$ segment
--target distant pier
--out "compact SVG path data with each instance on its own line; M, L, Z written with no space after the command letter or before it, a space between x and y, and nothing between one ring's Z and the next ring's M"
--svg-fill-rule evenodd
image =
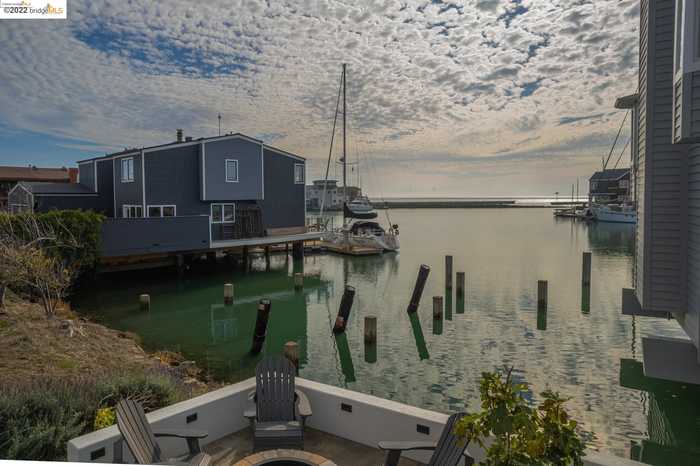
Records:
M538 208L581 207L585 205L586 201L557 200L517 199L387 199L383 200L371 200L372 206L377 209L406 209L429 208Z

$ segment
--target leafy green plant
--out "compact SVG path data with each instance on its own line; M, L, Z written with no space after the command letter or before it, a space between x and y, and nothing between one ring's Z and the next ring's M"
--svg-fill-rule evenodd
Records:
M99 408L96 413L93 425L94 430L99 430L110 426L115 424L116 420L116 413L114 407L106 407L104 408Z
M478 444L486 450L486 460L480 464L487 466L532 465L571 465L580 466L584 455L585 443L575 420L571 419L563 406L567 399L561 397L558 393L547 391L541 393L543 400L538 407L534 408L529 405L524 396L527 391L527 385L512 382L512 367L504 375L497 373L483 373L480 385L481 405L482 411L465 416L455 427L455 433L462 438Z

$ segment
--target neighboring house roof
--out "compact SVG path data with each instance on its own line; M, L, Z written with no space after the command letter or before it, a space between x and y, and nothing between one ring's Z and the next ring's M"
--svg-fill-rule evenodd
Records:
M247 136L241 133L233 133L226 135L195 139L189 140L185 140L181 142L173 142L152 146L140 148L133 148L101 156L80 160L78 163L90 162L94 160L100 160L129 155L137 154L141 151L147 151L151 152L173 147L192 145L210 141L232 139L246 139L256 143L263 144L265 148L281 154L304 160L305 158L293 153L276 148L265 143L261 140Z
M630 172L630 168L624 168L620 169L610 169L602 171L596 172L593 175L590 179L590 181L615 181L620 179L626 176Z
M629 109L634 108L638 102L639 98L639 94L633 94L617 98L614 104L615 108L622 109Z
M32 166L24 167L0 166L0 181L42 181L65 182L69 182L71 178L71 170L76 170L78 169L58 168L40 168Z
M40 182L21 182L17 184L34 195L96 195L96 193L82 184L72 183Z

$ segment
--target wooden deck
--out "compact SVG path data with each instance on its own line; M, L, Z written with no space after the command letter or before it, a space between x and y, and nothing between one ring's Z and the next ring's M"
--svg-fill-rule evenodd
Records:
M334 462L339 466L378 466L384 463L385 453L379 450L328 434L314 429L306 428L305 433L305 450L319 455ZM204 450L212 456L214 461L214 466L231 466L252 453L252 434L249 428L225 437L204 447ZM422 464L403 457L399 463L400 466L418 466Z
M354 256L363 256L378 255L383 253L383 250L379 248L356 246L340 245L332 243L322 241L320 246L324 250L335 253L340 254Z

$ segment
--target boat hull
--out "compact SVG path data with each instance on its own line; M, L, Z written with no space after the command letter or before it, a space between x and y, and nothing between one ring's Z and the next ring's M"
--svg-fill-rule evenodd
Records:
M637 221L637 216L635 211L628 210L620 211L612 210L605 208L594 208L594 216L597 221L609 223L622 223L635 224Z

